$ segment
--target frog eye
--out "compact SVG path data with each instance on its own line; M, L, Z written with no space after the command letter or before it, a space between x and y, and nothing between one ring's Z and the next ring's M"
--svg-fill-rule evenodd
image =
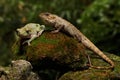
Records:
M30 30L27 30L26 33L30 33Z
M36 27L40 26L38 25L40 24L36 24Z

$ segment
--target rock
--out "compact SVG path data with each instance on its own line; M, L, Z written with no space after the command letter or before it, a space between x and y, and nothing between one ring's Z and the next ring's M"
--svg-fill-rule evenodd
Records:
M36 73L32 72L30 72L30 74L27 78L26 80L43 80L41 79L40 79Z
M87 61L86 52L84 46L82 44L77 42L77 40L73 39L73 38L62 33L53 34L49 32L45 32L45 33L35 40L31 43L31 46L25 46L24 49L24 53L26 57L27 55L27 60L31 62L34 66L37 66L42 64L46 65L43 67L48 67L48 63L50 66L57 63L60 66L58 67L63 66L67 66L67 67L75 69L78 68L86 66Z
M39 79L38 75L32 72L32 67L31 63L25 60L15 60L17 61L12 61L12 63L7 69L7 71L4 69L1 70L3 71L4 70L4 74L1 74L0 80L42 80L40 79Z
M79 43L74 39L69 36L68 36L63 33L53 34L49 32L44 32L41 36L33 41L32 40L31 46L26 45L22 45L22 48L19 53L22 53L18 55L14 55L17 57L26 59L31 62L35 70L43 80L57 80L55 79L62 80L97 80L95 79L102 80L113 80L120 79L120 65L119 67L120 61L120 57L109 53L105 53L105 55L106 55L114 61L116 66L114 70L102 70L90 68L89 69L85 67L87 62L88 62L86 55L86 53L90 56L92 63L94 66L110 66L109 64L104 61L97 55L85 49L85 47L80 43ZM33 78L30 78L27 80L31 79ZM86 70L82 69L85 68Z
M20 42L16 42L13 46L13 59L25 59L31 62L33 67L34 71L36 71L43 80L53 80L57 77L59 77L58 73L59 74L63 73L69 70L77 70L86 69L89 67L87 66L86 66L88 61L86 55L86 48L80 43L76 40L69 36L63 33L51 34L53 33L48 32L44 32L41 36L33 41L32 41L30 46L26 45L20 45L19 46Z
M79 71L69 71L62 75L59 79L60 80L119 80L120 78L120 64L119 66L120 62L119 60L118 62L118 57L120 60L120 57L112 54L107 54L110 58L114 59L115 65L116 65L114 70L106 70L102 69L104 70L94 69L92 68L87 70ZM93 56L92 56L91 60L92 58L92 64L96 65L97 67L100 63L101 66L107 66L107 64L103 61L101 60L103 59Z

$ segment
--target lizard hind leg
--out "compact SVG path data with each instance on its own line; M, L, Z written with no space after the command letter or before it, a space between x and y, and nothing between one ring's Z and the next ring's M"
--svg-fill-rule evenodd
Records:
M74 37L73 35L74 39L78 40L78 42L81 42L82 39L80 38L82 37L77 34L74 34ZM87 54L86 53L86 55L87 55Z
M88 66L95 69L112 69L113 70L115 68L109 67L97 66L92 65L91 60L89 55L87 55L88 61L89 62Z
M88 64L85 66L91 67L89 68L101 69L108 69L106 67L94 66L93 66L89 55L87 54L85 54L88 60Z
M89 55L87 55L89 65L88 63L89 68L90 67L92 66L91 60Z
M91 67L92 65L91 60L89 55L85 53L85 55L88 60L87 64L86 65L87 67Z

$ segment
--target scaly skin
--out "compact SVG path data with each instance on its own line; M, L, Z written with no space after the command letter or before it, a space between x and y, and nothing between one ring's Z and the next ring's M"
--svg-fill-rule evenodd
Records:
M44 23L52 26L57 30L52 31L52 33L56 33L60 31L61 30L66 32L70 35L75 38L85 46L89 49L93 51L95 53L101 57L111 65L110 67L102 67L98 66L98 67L93 66L90 64L91 67L98 69L113 69L115 65L114 66L114 62L110 59L100 50L86 37L73 25L69 22L64 19L63 19L60 17L54 14L49 13L45 12L47 13L42 13L38 16L43 20Z

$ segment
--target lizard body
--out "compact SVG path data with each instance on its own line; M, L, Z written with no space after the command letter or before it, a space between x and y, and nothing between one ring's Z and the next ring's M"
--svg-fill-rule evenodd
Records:
M101 57L111 65L110 67L98 67L100 66L97 67L93 66L90 64L91 67L99 69L113 69L114 67L114 62L110 59L99 49L86 37L72 24L64 19L63 19L60 17L54 14L48 13L41 13L39 16L43 21L44 22L49 25L53 26L56 30L52 31L52 33L56 33L60 31L61 30L65 31L66 32L70 35L75 38L85 46L89 49L93 51L95 53Z

